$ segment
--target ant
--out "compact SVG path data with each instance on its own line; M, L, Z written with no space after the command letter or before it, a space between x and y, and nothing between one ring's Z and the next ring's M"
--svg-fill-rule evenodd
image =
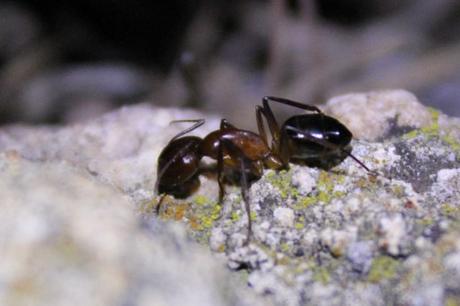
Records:
M200 159L206 156L217 161L217 178L219 189L219 203L222 203L225 192L224 185L224 167L239 172L242 194L248 219L248 230L245 245L249 242L252 231L248 194L249 186L249 179L257 179L262 176L264 168L279 169L283 166L282 161L273 153L264 139L257 134L253 132L236 128L225 119L221 119L220 128L210 133L204 138L184 135L196 129L205 123L204 119L197 120L177 120L170 123L185 122L195 122L192 126L174 136L160 154L158 160L156 188L157 193L162 195L156 207L157 214L159 213L161 204L166 194L172 195L179 198L188 196L191 192L199 186L198 174L200 169Z
M348 155L368 172L373 173L364 164L353 155L348 148L352 138L352 133L341 123L337 119L327 116L317 107L282 98L266 96L263 100L262 106L256 106L256 116L259 134L237 128L224 119L221 120L220 129L213 131L203 138L184 135L194 130L204 124L205 119L191 120L179 120L171 122L193 122L193 125L174 136L160 154L158 159L157 180L155 187L157 193L162 195L156 208L158 214L162 201L167 193L176 197L186 197L199 186L198 176L201 158L207 156L217 161L217 179L219 187L219 203L222 203L224 192L224 167L240 172L240 181L242 194L248 219L248 229L245 245L249 242L252 231L248 194L249 186L249 179L257 179L262 176L264 168L268 168L276 170L288 169L290 161L299 162L304 162L310 166L313 162L321 164L323 160L329 161L333 158L339 156L342 160ZM291 117L285 121L280 129L269 103L271 101L314 112L313 114L304 114ZM268 140L264 125L263 118L265 118L271 135L271 146L268 145Z

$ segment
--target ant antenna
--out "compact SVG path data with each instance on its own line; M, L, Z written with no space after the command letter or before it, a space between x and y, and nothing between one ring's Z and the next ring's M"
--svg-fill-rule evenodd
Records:
M341 147L341 151L345 153L350 157L362 167L368 172L372 174L375 174L374 171L371 170L362 162L350 152L342 148Z
M196 123L194 124L190 127L182 131L173 137L169 142L169 143L186 134L196 129L201 126L205 123L205 119L186 119L184 120L174 120L169 123L170 125L176 123L188 122L192 122Z

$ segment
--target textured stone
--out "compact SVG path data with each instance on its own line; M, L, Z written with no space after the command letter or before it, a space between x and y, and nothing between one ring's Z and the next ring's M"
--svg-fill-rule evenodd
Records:
M0 237L10 245L21 244L1 264L2 280L15 271L29 271L29 261L21 261L23 256L36 257L41 275L53 274L55 264L63 271L74 271L65 254L48 252L51 256L41 259L40 250L48 245L34 246L43 237L60 237L58 233L72 233L84 247L88 272L66 277L80 288L101 288L98 296L90 301L110 301L112 292L133 298L119 304L136 305L159 298L168 305L176 305L165 296L182 297L204 304L257 304L262 296L277 305L386 305L388 301L398 305L433 305L452 304L460 299L460 274L457 268L460 256L460 174L460 121L423 107L412 94L398 90L349 95L331 100L325 109L350 127L357 138L352 143L354 155L379 175L374 178L349 157L329 171L292 164L289 171L266 171L262 178L252 183L249 193L253 231L251 243L244 246L248 222L239 186L229 186L222 205L217 205L218 193L217 183L212 175L200 175L201 188L184 200L166 197L160 219L186 225L188 236L206 246L232 270L247 270L247 280L258 297L254 301L241 280L232 285L226 282L230 278L226 269L190 240L180 240L168 223L160 223L154 213L158 198L153 192L156 170L156 157L169 140L188 124L167 125L171 119L207 118L207 124L192 133L201 136L218 127L219 120L196 112L160 109L142 105L120 109L88 123L59 128L12 126L0 129L0 170L9 174L0 179L10 182L3 187L3 199L14 199L14 206L22 214L11 218L13 209L4 209ZM70 283L49 283L50 294L37 296L27 282L0 290L4 294L21 290L21 297L50 303L60 297L73 301ZM176 295L160 286L176 282L184 274L184 282L194 285L206 284L205 288L191 287L189 292L200 295L192 298L179 287ZM73 204L46 206L60 197L70 198ZM134 282L120 270L134 271L131 275L141 275ZM48 173L47 167L67 170L58 175ZM120 294L126 283L131 284L129 291L137 294ZM176 253L185 265L171 263ZM44 205L38 218L32 208ZM80 190L74 176L86 182ZM62 226L74 219L80 226ZM9 236L12 221L15 225L15 236ZM30 184L22 183L26 177L34 177ZM202 281L192 278L197 275L208 278ZM91 207L102 207L96 215ZM221 283L228 291L215 288ZM101 263L98 254L108 258ZM52 190L54 197L41 189ZM99 193L108 193L106 201ZM141 226L135 216L144 220Z
M387 90L385 91L380 91L361 93L351 93L331 98L326 104L324 108L325 112L337 118L350 128L355 137L359 139L374 140L396 134L404 133L412 129L426 126L432 123L432 119L429 110L421 104L413 94L404 90Z

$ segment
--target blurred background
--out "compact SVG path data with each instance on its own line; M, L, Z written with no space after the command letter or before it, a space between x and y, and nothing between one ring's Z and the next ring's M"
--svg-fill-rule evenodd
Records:
M0 1L0 124L15 122L42 123L66 123L91 119L111 109L130 103L146 102L162 106L192 107L216 113L245 128L254 128L254 107L264 95L277 95L317 105L334 95L356 91L395 88L404 88L414 92L423 103L437 107L451 115L460 115L460 0L274 0L270 1L248 0L179 0L161 1L139 0L74 0L62 1L40 0ZM276 112L289 112L282 107Z

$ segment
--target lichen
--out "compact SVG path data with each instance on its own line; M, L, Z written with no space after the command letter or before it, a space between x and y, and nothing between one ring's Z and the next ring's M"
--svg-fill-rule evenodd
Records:
M459 297L450 297L446 298L445 306L446 305L447 306L460 306L460 302L458 298Z
M460 211L459 207L452 205L448 203L446 203L441 206L441 210L444 215L452 217L457 215Z
M428 112L429 111L431 115L432 122L431 124L421 128L420 131L429 137L434 137L439 135L439 118L440 112L433 108L428 108Z
M436 109L430 108L428 108L429 113L430 111L431 117L431 124L430 124L419 129L415 129L407 133L402 136L403 139L408 140L415 138L421 135L422 134L426 136L427 138L431 138L435 137L439 135L439 117L440 113Z
M294 228L298 230L303 230L301 229L305 228L305 217L303 216L299 216L294 225Z
M324 267L318 266L320 267L315 267L313 270L313 279L317 282L319 282L323 284L323 285L327 285L330 281L330 275L327 269Z
M240 216L237 211L232 211L231 216L231 218L232 222L236 222L240 220Z
M279 190L281 198L285 201L289 196L296 197L299 195L297 188L292 187L291 180L292 182L292 171L287 171L283 170L277 173L274 171L269 171L266 176L267 181L273 186Z
M330 203L332 199L341 197L345 194L340 191L334 191L334 187L338 184L343 184L345 179L343 175L338 175L334 173L327 171L321 171L318 180L318 188L317 201L323 203L321 204L326 204Z
M143 202L139 205L138 212L141 214L149 215L152 214L156 209L157 204L158 206L158 198L156 197L154 197L149 200Z
M203 206L209 203L210 201L206 196L202 195L196 195L193 200L194 203L200 206Z
M291 248L290 244L286 243L281 243L280 246L280 250L285 253L288 253L289 252Z
M318 200L316 196L308 196L306 197L302 197L294 204L293 209L297 210L301 210L305 209L314 204L318 202Z
M368 276L368 281L372 282L377 283L383 280L394 278L396 274L399 263L397 260L389 256L380 256L373 259L370 270Z
M449 135L443 135L441 138L441 140L449 146L455 153L457 158L460 159L460 142L459 142L452 136L448 134Z
M210 229L214 226L215 221L220 217L222 207L217 203L213 201L207 197L203 195L196 195L193 199L192 204L193 202L194 206L192 210L190 210L188 217L191 228L198 231L206 231Z

